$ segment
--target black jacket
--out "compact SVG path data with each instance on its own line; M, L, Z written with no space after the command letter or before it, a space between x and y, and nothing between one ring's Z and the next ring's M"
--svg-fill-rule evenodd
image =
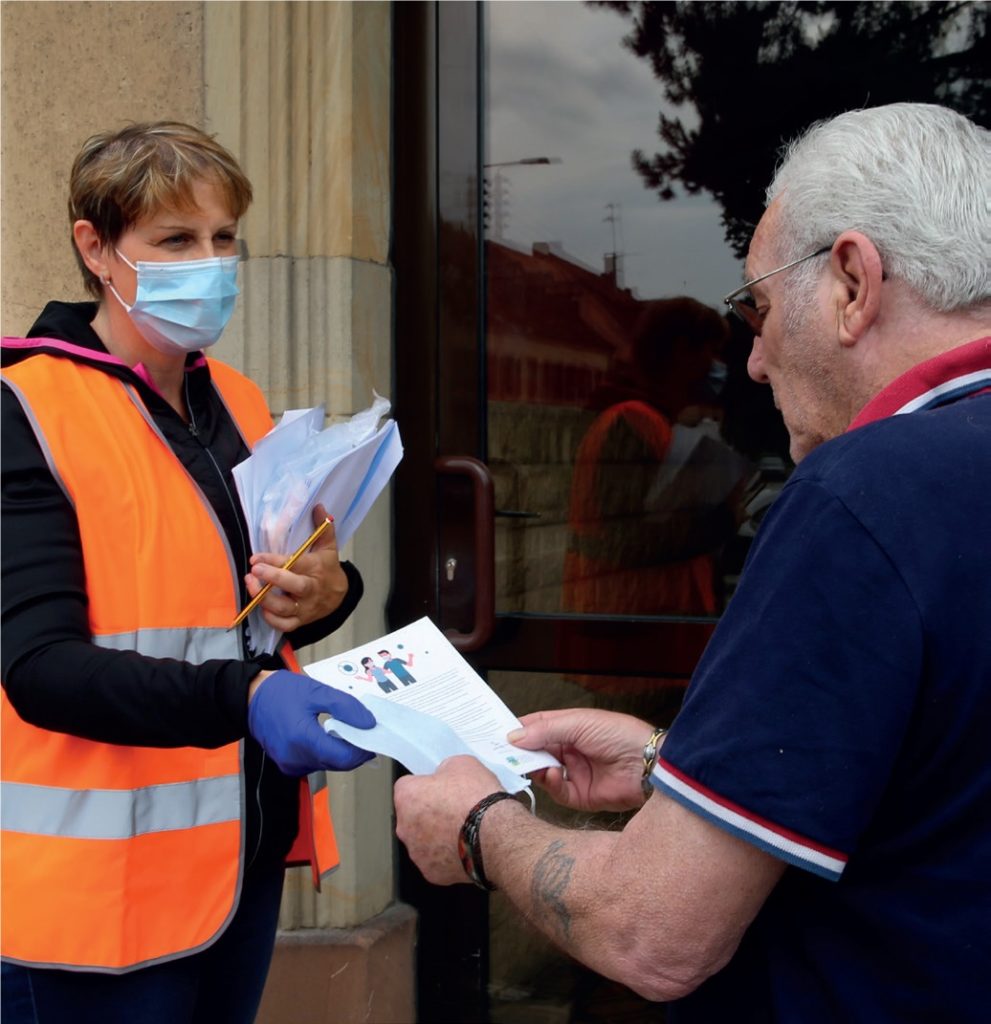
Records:
M200 665L99 648L90 642L82 553L74 510L52 475L16 396L6 387L0 389L0 441L2 445L2 641L0 645L3 685L16 711L32 725L104 742L153 747L214 747L245 738L247 861L284 857L295 835L299 784L281 774L247 733L247 689L260 669L285 667L277 656L253 656L246 622L241 628L246 661L211 660ZM194 427L190 428L162 397L132 370L55 350L134 384L175 454L206 495L222 525L241 576L246 573L251 549L230 470L249 454L239 433L211 386L208 368L190 368L186 375L187 399ZM95 303L48 303L28 337L52 337L101 354L107 351L90 325L96 311ZM295 648L312 643L338 628L352 612L362 593L361 576L350 563L343 563L349 582L348 596L334 614L289 636ZM4 364L30 357L30 352L3 349Z

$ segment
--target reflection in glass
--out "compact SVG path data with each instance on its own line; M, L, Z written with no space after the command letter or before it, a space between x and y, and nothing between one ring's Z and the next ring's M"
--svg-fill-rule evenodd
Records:
M715 558L735 532L742 517L744 487L754 468L720 438L722 374L716 374L730 333L725 318L693 298L681 297L645 303L627 353L618 355L602 387L591 394L588 404L596 413L576 452L569 508L569 532L563 583L564 609L577 612L714 615L720 604Z
M715 615L723 608L746 547L746 484L765 458L783 471L786 446L768 394L741 382L751 339L734 331L717 307L727 285L740 277L740 263L726 244L717 202L704 195L685 195L664 204L646 187L630 156L650 143L656 125L658 97L653 73L620 45L626 25L616 12L581 4L501 3L486 7L488 50L483 197L486 271L486 355L489 463L496 483L497 522L497 608L502 612L668 615ZM760 438L740 424L755 414L775 425Z
M483 180L487 311L488 462L496 478L498 507L508 513L498 524L498 607L501 612L718 615L730 595L755 526L789 471L785 434L768 389L748 380L745 363L752 339L730 322L712 351L656 347L669 357L636 367L633 355L638 322L659 301L695 302L721 316L721 297L741 278L743 257L782 143L817 118L858 106L910 99L949 103L984 124L991 118L987 68L981 49L991 16L988 4L954 4L640 3L502 2L484 7L486 48ZM719 532L687 528L687 517L727 520L726 509L698 499L702 483L722 491L728 459L722 445L751 461L753 489L732 489L736 527ZM588 439L593 422L605 414L601 394L626 372L627 401L642 401L665 418L666 426L643 409L619 413L612 438ZM670 407L691 408L700 351L713 395L695 423ZM621 574L593 585L589 562L614 562ZM645 395L667 391L667 412ZM628 434L626 449L614 435L622 428ZM661 573L662 560L682 567ZM671 527L661 543L663 514ZM672 583L681 573L695 582Z

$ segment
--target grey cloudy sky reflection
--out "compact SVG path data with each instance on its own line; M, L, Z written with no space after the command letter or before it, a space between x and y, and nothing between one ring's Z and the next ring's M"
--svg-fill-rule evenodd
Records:
M631 152L638 147L650 155L658 150L657 122L663 102L661 87L647 64L620 44L630 24L616 13L569 0L501 0L485 5L488 71L486 163L541 156L561 159L560 165L503 167L501 179L509 184L503 241L528 249L535 242L559 242L566 253L599 270L613 242L606 204L619 203L618 248L624 253L624 283L644 299L686 293L714 306L741 279L742 267L725 242L719 207L707 193L664 202L644 186L631 164Z

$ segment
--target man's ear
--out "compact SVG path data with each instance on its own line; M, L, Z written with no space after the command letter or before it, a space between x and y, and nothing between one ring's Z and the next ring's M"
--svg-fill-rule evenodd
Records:
M833 297L835 304L836 327L840 343L846 346L854 345L874 323L880 312L883 271L880 255L869 238L857 231L844 231L834 242L830 261L834 279Z
M95 228L89 220L76 220L73 225L72 232L74 242L86 267L104 284L110 276L106 258L106 249Z

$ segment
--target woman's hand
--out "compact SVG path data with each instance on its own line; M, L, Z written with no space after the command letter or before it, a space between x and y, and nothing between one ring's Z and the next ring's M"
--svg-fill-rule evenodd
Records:
M251 555L251 570L245 577L249 598L253 598L267 583L274 584L260 605L265 621L281 632L290 632L330 614L338 608L347 594L348 578L341 566L337 546L335 529L332 523L321 535L309 550L298 559L291 570L281 569L287 555L263 552ZM313 523L316 527L327 518L327 511L321 503L313 509Z
M602 710L566 709L538 712L521 717L523 729L510 734L509 739L517 746L531 750L545 750L557 757L564 768L552 768L533 774L534 779L558 804L585 811L623 811L638 808L645 802L641 785L643 766L643 748L653 732L653 726L630 715Z

